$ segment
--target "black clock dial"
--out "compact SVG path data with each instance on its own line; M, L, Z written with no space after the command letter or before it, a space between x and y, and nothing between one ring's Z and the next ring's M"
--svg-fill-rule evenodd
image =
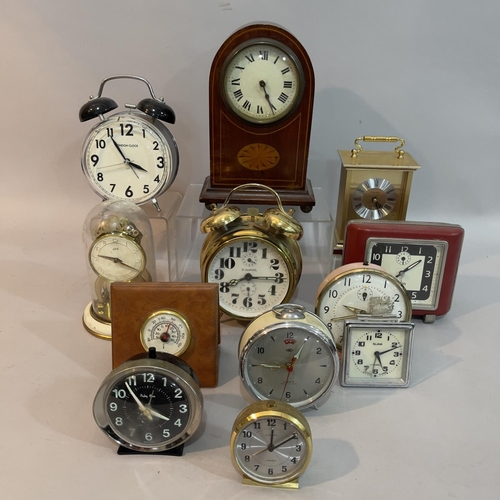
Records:
M175 440L178 436L182 435L190 422L190 402L187 394L183 387L177 383L175 379L165 373L151 368L146 371L135 372L118 380L110 389L106 398L106 411L110 426L121 439L139 446L151 447Z
M437 247L433 245L414 244L410 244L395 242L379 242L371 247L370 262L382 266L394 275L404 285L411 300L426 301L429 299L433 290L433 279L435 278L436 268L438 261L438 255Z

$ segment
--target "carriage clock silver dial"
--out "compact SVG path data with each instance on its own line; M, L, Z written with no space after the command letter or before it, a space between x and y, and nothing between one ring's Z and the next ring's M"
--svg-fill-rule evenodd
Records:
M388 180L381 178L369 178L358 185L352 194L351 200L353 208L358 216L364 219L381 219L385 217L392 211L396 204L397 196L395 188Z

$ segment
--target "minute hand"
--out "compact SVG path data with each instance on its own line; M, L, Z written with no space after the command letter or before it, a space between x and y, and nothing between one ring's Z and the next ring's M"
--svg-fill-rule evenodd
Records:
M404 269L398 272L398 273L396 276L396 278L400 277L400 276L418 265L422 262L422 259L419 260L413 263Z

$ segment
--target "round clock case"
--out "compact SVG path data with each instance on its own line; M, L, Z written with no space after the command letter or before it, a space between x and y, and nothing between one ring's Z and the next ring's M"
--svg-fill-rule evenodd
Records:
M149 353L135 356L112 371L102 383L94 399L93 410L96 423L107 436L121 446L134 452L164 452L175 449L182 453L182 446L194 433L201 422L203 407L203 399L196 375L189 365L175 356L163 353L157 353L153 347Z
M285 212L277 193L267 186L256 184L247 184L233 188L222 207L214 209L211 215L201 222L201 231L208 234L202 246L200 260L202 281L219 284L219 298L222 311L235 318L248 321L269 310L274 306L287 301L292 297L300 277L302 268L302 255L297 241L302 235L302 225L292 217L292 212ZM278 207L267 209L263 214L256 208L249 208L247 214L242 214L237 206L227 206L234 192L250 188L271 191L277 197Z

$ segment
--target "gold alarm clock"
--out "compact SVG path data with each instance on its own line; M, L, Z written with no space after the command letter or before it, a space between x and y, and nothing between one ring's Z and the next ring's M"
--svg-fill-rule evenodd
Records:
M236 470L243 474L242 484L295 489L299 488L298 478L307 468L311 460L313 447L311 429L305 417L294 407L282 401L272 400L266 400L253 403L243 410L237 417L233 425L230 442L231 457Z
M284 302L288 302L292 296L300 278L302 266L302 256L298 241L302 236L303 230L299 222L293 218L293 208L288 213L283 208L279 195L270 187L250 182L232 189L221 208L214 208L212 214L202 221L200 230L208 235L202 247L200 260L202 281L219 284L219 301L221 310L234 318L248 321ZM269 208L262 214L258 208L250 207L244 215L237 206L227 206L233 193L246 189L255 191L268 190L276 196L277 207Z
M341 171L336 220L334 235L334 253L340 253L343 248L344 235L347 222L351 220L405 220L410 193L413 174L420 166L408 153L401 149L405 142L402 138L395 137L363 136L354 140L355 148L350 151L338 151L341 159ZM400 142L393 152L379 151L364 151L359 141L370 142Z

